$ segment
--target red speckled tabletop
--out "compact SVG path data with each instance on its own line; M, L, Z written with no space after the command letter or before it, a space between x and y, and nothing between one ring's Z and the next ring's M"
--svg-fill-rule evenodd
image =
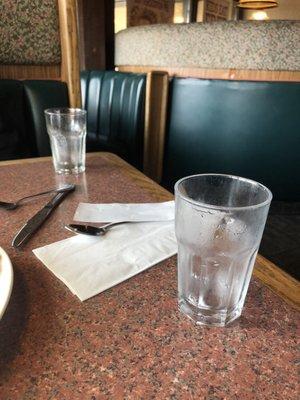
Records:
M41 198L14 211L0 210L0 245L6 250L12 261L14 270L14 287L8 307L0 323L0 400L35 399L205 399L209 400L228 399L296 399L299 392L297 369L297 328L299 324L299 313L257 280L252 279L242 317L228 328L212 328L196 326L177 310L176 256L82 303L33 255L32 249L71 236L62 226L71 221L79 201L100 202L149 202L158 200L155 186L148 182L148 189L141 186L139 180L125 170L115 156L105 154L88 156L86 173L78 177L63 177L54 175L50 160L0 166L0 200L12 200L68 182L77 182L77 190L61 204L23 250L14 250L10 245L13 236L29 217L45 204L49 198Z

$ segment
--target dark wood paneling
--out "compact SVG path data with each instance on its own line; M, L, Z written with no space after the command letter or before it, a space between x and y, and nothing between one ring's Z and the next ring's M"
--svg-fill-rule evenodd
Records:
M114 69L114 1L110 0L78 0L79 16L78 15L79 28L80 54L81 70L88 69Z

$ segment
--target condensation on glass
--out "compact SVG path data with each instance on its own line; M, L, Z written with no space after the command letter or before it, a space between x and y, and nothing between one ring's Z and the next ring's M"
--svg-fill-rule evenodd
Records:
M54 108L45 110L47 131L49 135L52 153L54 169L59 174L77 174L85 171L86 141L86 111L78 108Z
M214 174L205 174L184 178L175 185L176 214L175 218L176 234L178 245L178 275L179 309L198 324L206 324L223 326L233 321L241 315L247 291L266 220L272 196L271 192L264 186L254 181L235 176Z

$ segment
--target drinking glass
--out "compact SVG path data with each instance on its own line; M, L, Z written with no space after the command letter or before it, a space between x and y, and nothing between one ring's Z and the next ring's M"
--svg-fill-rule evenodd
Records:
M54 168L57 174L69 174L73 173L77 174L85 171L86 136L86 111L81 109L73 108L55 108L45 110L45 114L47 129L50 139Z
M224 326L239 317L241 314L252 272L265 224L272 196L271 191L261 184L251 180L235 176L218 174L204 174L186 177L178 181L175 186L175 194L176 214L175 219L176 235L178 243L178 293L179 309L198 324Z

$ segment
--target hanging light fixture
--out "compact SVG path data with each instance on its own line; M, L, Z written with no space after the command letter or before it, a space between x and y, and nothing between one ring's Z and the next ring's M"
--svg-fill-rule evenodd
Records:
M269 18L266 12L264 11L253 11L251 18L252 20L256 20L260 21L264 20L268 20Z
M269 8L278 7L278 1L276 0L239 0L237 4L238 7L249 9L265 9Z

